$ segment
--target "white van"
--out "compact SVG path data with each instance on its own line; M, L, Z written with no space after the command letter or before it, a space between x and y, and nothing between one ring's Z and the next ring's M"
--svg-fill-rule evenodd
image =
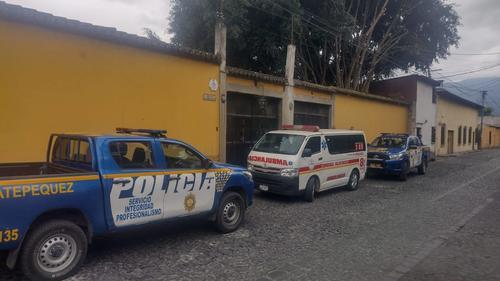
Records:
M337 187L345 186L350 190L358 189L359 181L364 179L366 171L367 152L365 135L362 131L327 129L320 129L316 126L295 126L289 125L280 130L268 132L256 143L248 157L248 170L252 173L255 184L255 188L261 191L289 195L303 195L307 201L313 202L315 193Z

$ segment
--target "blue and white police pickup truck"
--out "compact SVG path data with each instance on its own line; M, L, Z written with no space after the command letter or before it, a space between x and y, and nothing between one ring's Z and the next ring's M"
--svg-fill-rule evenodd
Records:
M46 163L32 163L0 164L0 251L9 251L6 264L12 269L17 263L30 280L61 280L75 273L84 261L88 245L94 236L125 230L145 224L187 217L205 217L213 221L217 229L223 233L234 231L241 225L247 207L252 205L254 184L250 173L239 167L213 163L194 148L186 143L165 137L165 131L137 129L119 129L116 135L100 136L57 134L50 137Z
M369 174L377 173L381 173L400 176L399 177L402 181L406 180L409 173L412 169L417 169L419 174L425 174L427 170L428 164L430 157L430 148L423 145L418 137L405 134L388 134L384 133L375 139L368 147L368 158L367 165Z

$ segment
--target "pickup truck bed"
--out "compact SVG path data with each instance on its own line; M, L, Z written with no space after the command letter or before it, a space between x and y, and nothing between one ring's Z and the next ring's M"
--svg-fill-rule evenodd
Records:
M45 175L77 174L80 173L88 173L88 171L83 170L75 168L67 167L59 165L53 163L39 162L33 162L29 163L8 163L0 164L0 180L5 179L14 178L18 179L21 177L27 177Z

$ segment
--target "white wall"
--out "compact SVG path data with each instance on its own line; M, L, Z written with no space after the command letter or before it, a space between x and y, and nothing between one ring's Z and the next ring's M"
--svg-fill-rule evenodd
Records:
M432 103L432 99L433 87L427 84L417 80L417 89L416 112L416 128L421 128L422 140L423 144L431 147L432 152L435 152L434 146L431 142L432 127L436 127L436 104Z

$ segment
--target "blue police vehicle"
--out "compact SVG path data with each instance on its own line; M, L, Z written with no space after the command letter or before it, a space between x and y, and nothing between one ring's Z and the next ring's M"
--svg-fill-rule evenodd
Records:
M243 168L213 162L191 146L181 141L167 138L164 130L118 129L116 135L83 135L55 134L50 137L46 162L40 163L26 163L0 164L0 251L8 251L7 264L11 269L18 263L26 276L32 280L62 280L74 274L82 264L87 252L87 246L94 236L125 230L146 224L183 218L204 217L212 221L218 230L223 233L234 231L242 224L247 207L252 205L254 184L250 173Z
M430 157L430 148L423 145L420 139L416 136L412 136L408 134L392 134L384 133L377 137L368 147L368 158L367 163L369 175L379 173L394 175L398 176L404 182L412 169L417 169L419 174L425 174L427 170L428 164Z

